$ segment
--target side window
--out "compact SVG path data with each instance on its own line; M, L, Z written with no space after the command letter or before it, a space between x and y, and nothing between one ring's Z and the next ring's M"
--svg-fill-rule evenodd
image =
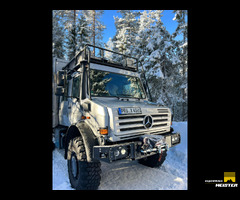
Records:
M75 77L73 78L72 93L72 97L75 98L79 98L80 96L80 80L81 76L77 76L79 77Z

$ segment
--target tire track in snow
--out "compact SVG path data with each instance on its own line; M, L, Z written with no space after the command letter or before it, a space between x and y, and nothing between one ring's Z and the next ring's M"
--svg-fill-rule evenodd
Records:
M181 178L171 173L171 170L167 169L166 171L166 165L159 168L152 168L144 166L140 164L136 161L124 161L118 161L113 163L109 163L101 162L102 175L101 183L98 190L168 190L175 189L173 190L184 189L188 189L183 185L185 185ZM67 161L63 157L63 151L55 149L53 152L53 190L74 190L70 185L68 178L67 165Z
M144 166L135 161L127 163L125 160L123 163L122 164L120 160L119 163L114 163L110 164L106 163L102 163L102 178L101 183L98 190L153 190L184 189L184 184L181 178L165 171L161 169L164 165L159 168L152 168Z

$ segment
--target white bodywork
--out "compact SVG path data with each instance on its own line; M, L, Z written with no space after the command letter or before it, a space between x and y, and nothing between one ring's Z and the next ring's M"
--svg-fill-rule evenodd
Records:
M171 110L165 107L160 107L155 104L149 102L147 98L145 99L122 98L110 97L94 97L90 100L87 95L86 99L80 101L75 98L71 97L72 80L73 79L69 80L68 93L69 98L62 102L62 97L60 97L59 112L59 124L67 127L80 121L82 115L90 117L90 119L85 119L85 121L91 128L96 136L99 136L99 128L108 128L108 134L107 139L112 142L124 140L138 137L142 135L149 134L162 134L170 131L171 115ZM140 78L140 74L139 73L111 67L98 64L91 63L90 66L91 69L95 69L122 74L133 76ZM118 108L124 108L126 107L137 108L141 108L141 114L137 114L119 115ZM152 116L152 127L148 129L144 127L144 117L148 115ZM91 104L91 111L86 113L80 108L85 101ZM78 73L82 70L78 69Z
M92 99L92 103L93 102L103 107L107 107L109 118L109 124L108 128L109 132L109 141L116 141L138 137L141 135L150 134L160 134L165 133L170 131L171 113L170 109L163 107L159 107L155 105L149 104L148 101L137 100L129 101L125 100L123 101L116 98L102 98L97 97ZM140 107L142 112L141 114L137 114L119 115L118 109L123 107ZM153 119L153 125L151 128L147 129L144 127L143 122L145 115L151 115Z

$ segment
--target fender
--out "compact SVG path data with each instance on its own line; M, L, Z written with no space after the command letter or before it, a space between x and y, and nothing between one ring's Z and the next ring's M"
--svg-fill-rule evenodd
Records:
M94 134L90 127L83 121L81 121L76 124L77 125L72 125L68 128L66 137L65 154L64 158L67 159L68 144L71 139L78 136L82 136L84 143L87 157L87 161L90 162L97 161L93 159L93 147L97 145L99 145L97 138Z

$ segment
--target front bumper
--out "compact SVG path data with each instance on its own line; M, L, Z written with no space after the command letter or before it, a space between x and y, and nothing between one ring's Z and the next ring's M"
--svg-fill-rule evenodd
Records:
M170 132L160 135L164 137L164 139L165 143L160 146L159 148L155 148L149 149L145 151L142 150L143 142L139 140L137 141L133 141L125 143L121 143L112 145L96 146L93 147L93 158L99 160L110 162L123 159L133 160L140 159L146 157L151 156L158 153L162 151L166 151L170 148L180 143L181 142L181 138L180 133L177 133ZM151 137L151 135L148 136ZM144 135L147 136L149 135Z

